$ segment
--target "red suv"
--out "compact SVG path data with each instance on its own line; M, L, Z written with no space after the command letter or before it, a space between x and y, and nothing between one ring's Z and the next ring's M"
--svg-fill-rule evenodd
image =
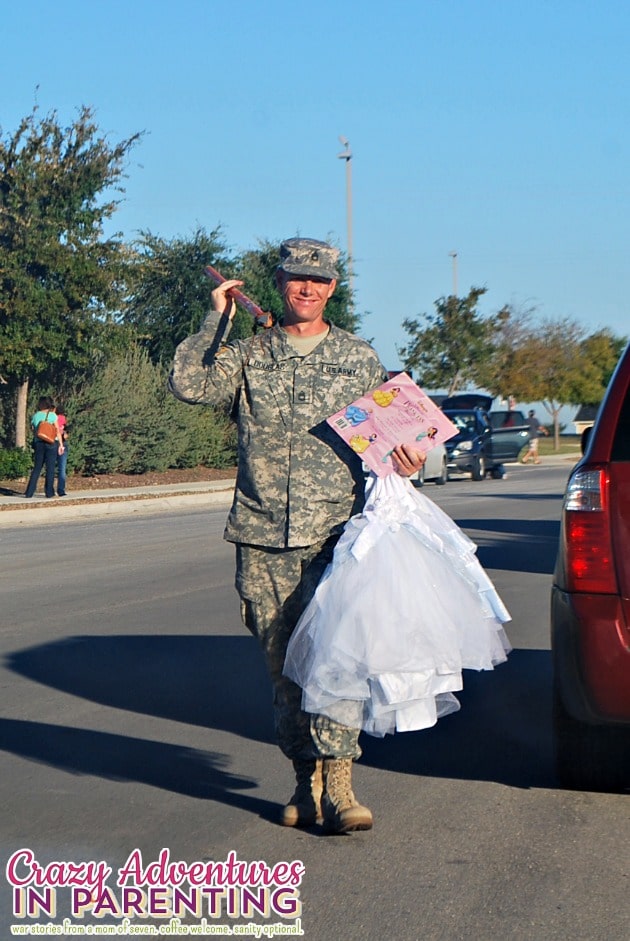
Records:
M554 739L557 774L561 784L570 788L594 790L621 790L630 785L630 344L620 359L595 422L584 443L583 456L570 475L563 503L560 542L554 577L551 608L551 634L554 675Z

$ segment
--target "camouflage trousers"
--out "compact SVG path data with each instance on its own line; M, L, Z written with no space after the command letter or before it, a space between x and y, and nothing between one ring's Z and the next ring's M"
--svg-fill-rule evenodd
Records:
M275 729L279 747L289 759L300 759L317 757L358 758L361 753L358 743L359 730L346 727L324 716L305 713L301 708L302 689L282 674L288 642L302 612L312 597L327 564L331 560L337 536L312 546L292 549L278 549L236 544L236 587L241 599L241 614L245 625L261 644L272 683Z

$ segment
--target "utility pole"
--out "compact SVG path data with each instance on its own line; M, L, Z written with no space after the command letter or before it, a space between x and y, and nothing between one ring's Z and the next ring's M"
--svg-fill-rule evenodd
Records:
M458 294L457 273L457 259L458 253L455 251L450 251L449 254L453 261L453 296L457 298Z
M342 136L338 137L344 148L343 152L337 155L339 159L345 160L346 166L346 202L347 236L348 274L348 278L351 306L354 306L354 285L352 234L352 183L351 166L352 154L348 140Z

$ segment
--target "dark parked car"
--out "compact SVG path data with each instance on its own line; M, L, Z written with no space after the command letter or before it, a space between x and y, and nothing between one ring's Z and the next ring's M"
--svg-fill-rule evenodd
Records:
M560 540L551 598L551 637L554 673L553 688L553 730L557 774L562 785L578 789L615 790L630 786L630 344L620 359L594 425L583 438L585 453L570 474L563 505Z
M445 443L447 451L449 472L470 472L473 480L482 480L488 472L492 477L499 478L504 476L503 462L517 460L521 450L528 444L528 429L526 424L505 424L506 413L500 413L503 417L501 427L493 427L490 410L492 397L475 393L469 393L448 397L442 403L442 409L458 429L458 434ZM522 414L514 411L513 416Z

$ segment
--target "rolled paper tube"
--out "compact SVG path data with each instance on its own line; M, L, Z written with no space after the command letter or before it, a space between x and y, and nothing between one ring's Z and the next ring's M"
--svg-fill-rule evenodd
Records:
M271 315L263 310L242 292L235 287L228 290L228 295L238 304L246 310L256 321L260 325L266 327L271 327L273 323ZM214 268L208 265L204 269L205 275L217 284L221 284L227 280Z

